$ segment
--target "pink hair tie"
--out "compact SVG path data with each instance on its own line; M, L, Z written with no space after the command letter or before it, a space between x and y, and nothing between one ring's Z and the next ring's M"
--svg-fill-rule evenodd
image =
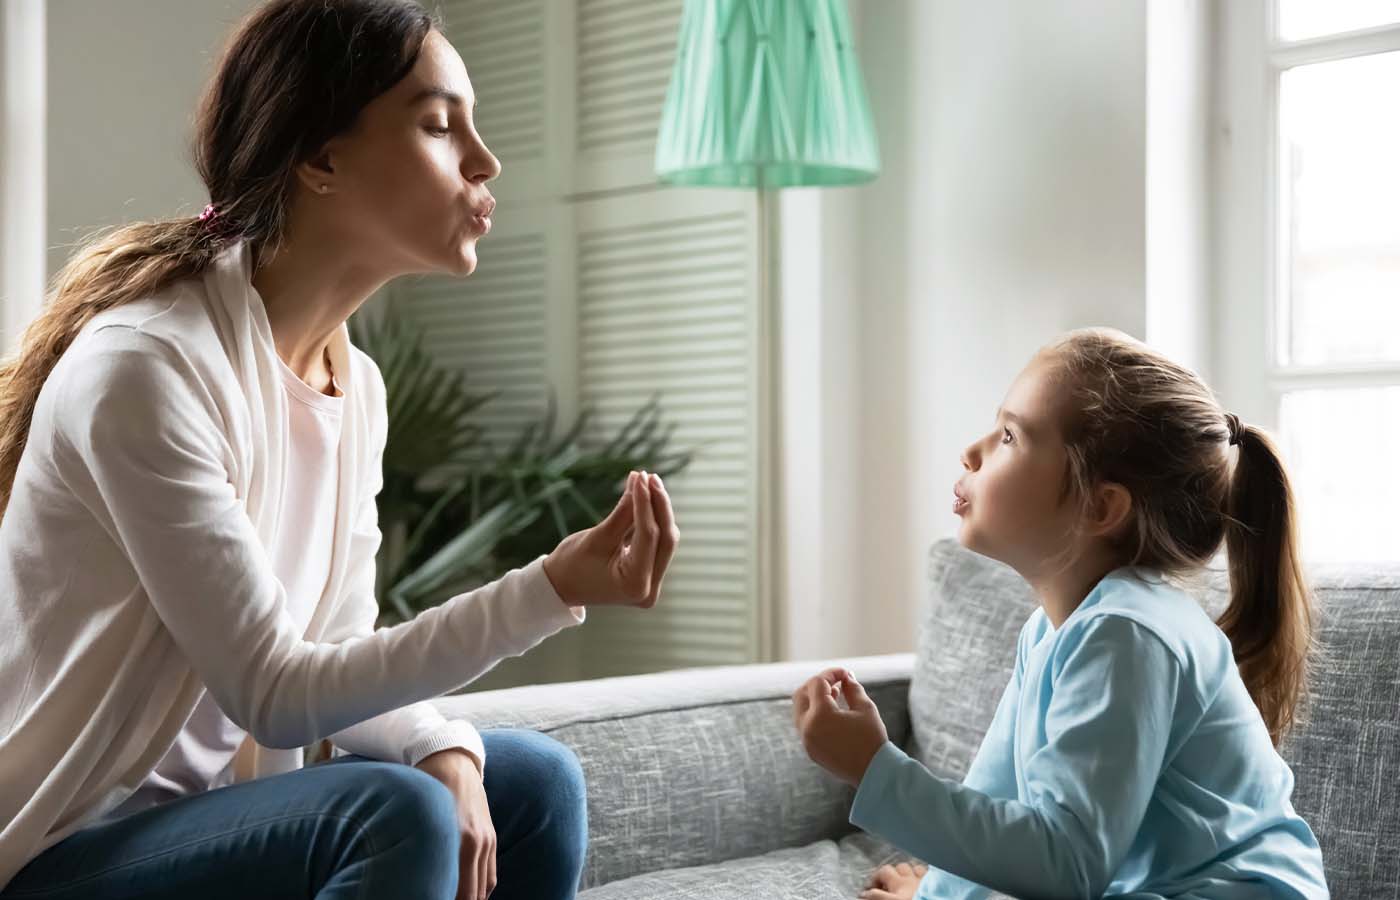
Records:
M206 222L212 219L218 215L218 211L213 203L206 205L206 206L198 217L198 222Z

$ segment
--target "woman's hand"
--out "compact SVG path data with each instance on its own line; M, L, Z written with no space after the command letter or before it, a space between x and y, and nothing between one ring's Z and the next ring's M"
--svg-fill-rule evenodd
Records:
M570 606L602 605L652 607L657 601L663 578L680 540L671 503L659 476L642 472L631 472L619 503L604 521L593 527L567 536L545 559L544 570L559 595Z
M852 786L858 786L872 759L888 739L886 728L875 705L852 674L844 669L833 667L810 679L793 694L795 723L805 751L813 761ZM844 710L837 701L843 697L847 706Z
M896 865L885 865L876 870L868 887L860 896L860 900L912 900L916 894L920 883L928 868L922 865L915 866L908 863L900 863Z
M456 900L485 900L494 889L497 879L496 862L497 838L490 812L480 769L475 757L462 749L449 749L432 754L419 762L416 767L443 782L456 797L459 828L461 836L459 856L459 879Z

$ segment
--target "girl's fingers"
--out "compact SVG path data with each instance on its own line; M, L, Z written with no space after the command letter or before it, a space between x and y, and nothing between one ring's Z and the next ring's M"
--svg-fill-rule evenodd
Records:
M809 702L803 689L800 686L794 693L793 697L794 717L794 724L800 727L801 722L809 706Z
M812 679L807 686L808 693L811 706L835 708L836 704L830 693L828 686L822 681L818 679Z

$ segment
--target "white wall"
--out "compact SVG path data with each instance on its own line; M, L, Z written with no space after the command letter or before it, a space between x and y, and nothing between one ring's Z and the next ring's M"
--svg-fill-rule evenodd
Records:
M44 191L45 154L43 124L45 120L44 7L42 0L8 0L0 5L0 345L0 349L7 353L15 348L25 326L40 309L45 285L44 258Z
M830 627L808 626L793 656L910 650L925 586L924 561L929 542L956 530L949 503L962 448L988 426L1008 384L1037 348L1070 327L1110 325L1142 337L1145 329L1146 5L1112 0L1063 0L1052 5L1025 0L854 0L859 47L880 140L884 172L869 186L824 194L828 204L851 204L853 215L833 214L819 254L851 257L851 270L841 276L855 285L842 310L851 328L853 358L834 367L852 377L844 384L824 382L817 407L850 408L851 419L826 432L836 458L808 480L850 499L854 550L825 580L831 586L815 607ZM790 547L789 571L824 564L828 546ZM797 617L806 598L793 595Z
M198 95L233 24L255 3L251 0L142 0L138 3L93 2L89 0L48 0L48 178L47 266L51 275L67 258L74 244L98 226L197 213L209 200L195 173L189 151L193 114Z
M1212 381L1210 350L1210 272L1211 260L1209 182L1212 162L1209 79L1213 46L1213 4L1208 0L1153 0L1148 4L1147 133L1147 223L1146 304L1148 341Z

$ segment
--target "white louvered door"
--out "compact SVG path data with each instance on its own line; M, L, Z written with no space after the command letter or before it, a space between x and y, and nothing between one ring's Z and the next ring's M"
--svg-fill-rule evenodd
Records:
M652 671L682 666L747 662L771 658L767 551L762 496L768 440L764 430L763 327L759 290L757 199L750 192L661 188L652 171L655 133L673 62L682 0L449 0L443 7L447 34L464 58L479 99L478 130L503 163L503 177L491 186L499 199L496 228L481 244L479 270L468 280L424 279L398 291L402 308L427 327L434 356L467 372L470 385L504 391L487 418L493 435L512 433L540 411L551 387L566 425L584 405L598 410L586 441L605 440L657 393L665 421L677 425L672 446L698 450L690 469L668 481L684 536L657 609L595 611L575 636L548 644L478 683L477 687Z
M684 536L657 607L643 615L631 610L599 610L585 641L586 662L592 674L618 674L704 664L749 662L761 657L760 516L759 362L754 201L750 193L721 191L694 192L680 205L668 190L582 203L577 210L579 385L582 403L598 410L596 438L606 439L653 395L658 395L667 420L676 425L674 445L698 450L689 468L667 482Z
M574 8L575 54L572 181L574 191L591 192L656 186L653 164L655 137L674 62L682 0L579 0L559 6Z

